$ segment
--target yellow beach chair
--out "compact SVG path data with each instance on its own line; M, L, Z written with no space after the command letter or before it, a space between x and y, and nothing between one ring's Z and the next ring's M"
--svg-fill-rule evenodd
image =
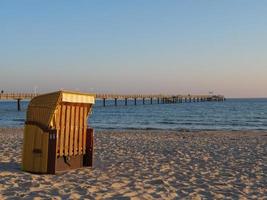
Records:
M92 166L93 158L93 129L87 127L87 119L90 112L95 101L95 96L96 95L65 91L60 91L51 93L38 96L32 99L28 107L24 131L23 147L22 166L23 170L35 173L43 173L54 174L58 171L62 171L89 166Z

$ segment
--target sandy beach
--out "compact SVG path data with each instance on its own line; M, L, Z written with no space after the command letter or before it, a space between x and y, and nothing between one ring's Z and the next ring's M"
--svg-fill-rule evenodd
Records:
M222 199L267 199L267 132L193 132L144 131L95 131L95 150L94 167L63 172L56 175L36 175L21 171L21 156L23 132L23 128L0 128L0 199L99 199Z

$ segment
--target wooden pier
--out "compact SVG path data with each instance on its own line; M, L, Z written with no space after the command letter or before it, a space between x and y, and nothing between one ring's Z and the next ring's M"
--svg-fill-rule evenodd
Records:
M216 101L225 101L225 97L222 95L131 95L111 94L95 94L96 99L101 100L103 104L104 108L107 104L106 103L107 100L113 100L114 102L114 106L118 106L118 100L122 100L124 101L124 105L127 106L128 104L128 100L133 100L135 106L136 105L137 105L138 100L142 100L142 104L146 104L146 101L149 100L149 104L153 104L153 102L157 104L183 103L184 102L195 102ZM16 100L17 102L17 110L20 112L21 108L20 104L21 100L29 100L40 94L30 93L1 93L0 96L0 100Z

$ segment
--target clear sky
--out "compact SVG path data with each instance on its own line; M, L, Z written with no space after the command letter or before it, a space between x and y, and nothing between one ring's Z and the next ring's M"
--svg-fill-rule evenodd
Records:
M210 91L232 97L267 97L267 1L239 0L225 0L221 1L209 0L167 0L111 0L81 1L63 0L44 1L34 0L0 0L0 90L19 92L32 92L36 86L39 92L53 91L59 89L68 89L89 92L129 93L206 94Z

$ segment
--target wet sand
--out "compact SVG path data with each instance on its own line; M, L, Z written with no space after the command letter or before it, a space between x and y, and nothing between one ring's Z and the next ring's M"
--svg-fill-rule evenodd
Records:
M95 154L94 167L69 171L54 175L36 175L21 171L22 129L0 128L0 199L47 199L157 199L267 199L267 132L191 132L145 131L95 131Z

